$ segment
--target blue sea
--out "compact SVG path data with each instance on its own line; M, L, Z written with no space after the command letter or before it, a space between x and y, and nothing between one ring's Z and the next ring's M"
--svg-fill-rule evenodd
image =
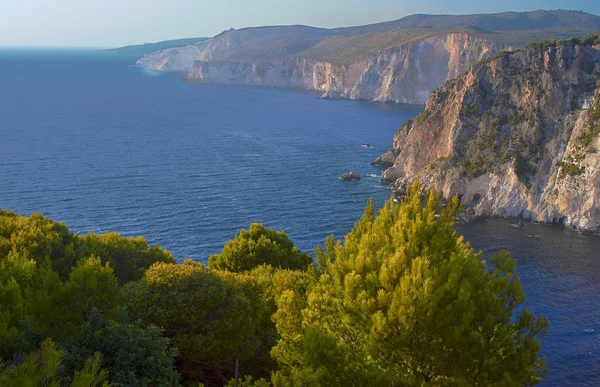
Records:
M0 50L0 206L26 216L37 211L65 223L77 233L117 231L125 235L140 235L172 251L180 261L187 257L205 262L209 254L218 253L226 241L255 221L287 232L298 247L308 252L332 233L341 238L359 217L370 196L380 206L391 193L379 184L380 170L368 164L376 157L390 148L393 135L403 120L416 116L424 107L349 101L324 101L308 92L194 85L183 82L178 75L157 74L130 66L135 59L85 51L47 51ZM461 226L461 231L473 245L488 256L504 248L512 252L526 291L528 309L548 316L551 324L547 338L542 342L549 369L544 386L600 386L600 237L584 235L555 226L531 225L515 230L504 220L488 220ZM341 182L337 176L352 169L364 176L360 182ZM527 233L540 233L540 238L527 238Z

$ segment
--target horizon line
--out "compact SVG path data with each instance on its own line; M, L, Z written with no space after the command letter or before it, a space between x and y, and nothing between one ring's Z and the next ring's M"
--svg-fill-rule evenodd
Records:
M508 10L499 12L479 13L464 13L460 14L442 13L414 13L405 15L401 17L371 23L330 27L320 27L312 25L299 23L285 24L257 25L248 25L241 27L233 27L221 31L211 36L206 35L204 36L184 38L186 37L164 38L155 41L139 43L133 43L105 46L74 46L50 45L46 46L32 45L27 44L23 45L0 45L0 49L55 49L108 50L128 47L131 46L142 46L148 44L152 44L175 40L202 38L210 39L230 30L241 30L253 28L286 27L300 26L321 29L334 30L339 29L368 26L387 23L396 21L413 16L467 16L490 15L498 15L510 13L556 12L554 11L578 12L600 17L599 15L579 9L568 9L564 8L546 9L541 8L521 11Z

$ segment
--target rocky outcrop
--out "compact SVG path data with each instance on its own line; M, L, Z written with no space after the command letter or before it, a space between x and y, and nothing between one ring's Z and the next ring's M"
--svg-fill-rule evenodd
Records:
M351 171L350 172L342 174L340 177L340 180L347 181L357 181L361 179L361 175L355 172Z
M371 163L372 166L384 168L389 168L393 166L395 162L398 155L398 154L395 150L391 150L380 156Z
M198 60L209 45L212 39L209 39L196 44L180 47L168 48L147 54L136 62L136 65L142 67L146 68L152 71L169 72L188 72L191 68L196 60Z
M415 119L405 122L394 137L393 148L398 155L393 165L383 173L382 180L400 191L417 178L428 188L434 188L448 197L457 194L479 216L516 217L544 223L562 223L576 229L599 232L600 225L600 35L547 44L535 44L517 52L500 54L470 68L465 74L434 91L427 103L425 111Z
M446 80L462 73L473 63L501 51L505 46L466 34L450 33L419 40L388 49L350 64L342 65L335 65L329 62L295 56L277 57L269 59L245 60L209 60L211 55L195 62L188 75L188 80L207 83L292 88L299 88L318 91L326 98L371 100L375 101L423 104L432 90L441 85Z

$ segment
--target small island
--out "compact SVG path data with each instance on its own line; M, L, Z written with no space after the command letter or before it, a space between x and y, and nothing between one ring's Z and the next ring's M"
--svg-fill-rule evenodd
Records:
M342 174L340 177L340 180L345 181L358 181L361 179L361 175L355 172L351 171L350 172Z

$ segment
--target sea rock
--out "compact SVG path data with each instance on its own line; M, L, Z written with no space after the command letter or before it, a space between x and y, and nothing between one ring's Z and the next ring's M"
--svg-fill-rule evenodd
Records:
M361 179L361 175L352 171L350 171L350 172L342 174L340 177L340 180L347 181L357 181Z
M433 188L448 198L459 193L463 204L473 209L471 217L503 217L543 223L560 223L583 231L600 232L600 36L585 39L532 45L525 49L510 53L506 52L472 67L463 75L447 82L430 96L424 112L415 119L404 123L394 137L393 150L400 153L393 165L382 174L382 180L395 188L402 188L418 179L426 188Z
M370 165L383 168L389 168L393 166L398 156L398 153L394 150L390 150L373 161Z

